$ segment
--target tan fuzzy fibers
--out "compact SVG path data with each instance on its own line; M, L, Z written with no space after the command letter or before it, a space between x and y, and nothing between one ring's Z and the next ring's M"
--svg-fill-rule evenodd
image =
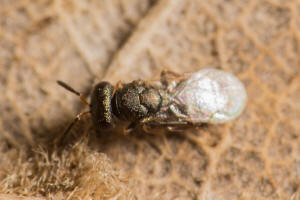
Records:
M29 158L28 154L18 151L2 149L1 163L6 165L1 167L1 175L2 179L0 189L4 193L13 193L21 195L40 195L55 199L85 199L93 197L95 199L109 199L113 197L121 197L118 199L132 199L126 185L127 183L125 178L121 178L117 172L112 167L111 161L102 153L90 152L83 141L74 145L70 149L64 150L58 156L57 152L49 153L41 149L36 151Z
M300 196L300 5L299 0L94 0L87 1L76 0L0 0L0 199L87 199L196 200L298 200ZM95 83L104 80L116 83L120 80L125 82L137 79L152 80L158 78L162 69L169 69L179 73L196 71L204 68L216 68L233 73L244 83L248 94L248 102L245 110L239 118L223 125L208 125L198 129L187 130L178 134L141 134L137 131L129 135L121 135L119 129L109 133L96 133L91 124L91 116L85 116L72 130L63 145L57 146L55 141L77 114L88 109L77 97L56 84L56 80L62 80L81 92L89 100L89 95Z

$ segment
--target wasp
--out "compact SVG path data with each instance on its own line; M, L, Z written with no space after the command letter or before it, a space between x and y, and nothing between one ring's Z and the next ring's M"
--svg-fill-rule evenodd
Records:
M114 86L108 82L101 82L96 85L93 90L90 104L83 98L81 94L62 81L58 81L59 85L79 96L82 101L90 107L90 111L80 113L65 131L66 134L78 120L85 114L90 113L95 128L99 131L111 130L119 121L126 121L130 124L126 130L131 130L138 125L142 125L146 129L164 127L171 129L178 127L183 127L196 126L205 123L223 123L236 118L241 114L246 104L247 96L243 83L230 73L215 69L205 69L192 73L186 73L181 75L170 71L162 71L159 81L151 81L135 80L129 83L124 84L119 82Z

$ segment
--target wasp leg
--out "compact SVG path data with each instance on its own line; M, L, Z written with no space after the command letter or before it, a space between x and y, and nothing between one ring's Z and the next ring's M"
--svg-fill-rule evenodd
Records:
M180 111L174 104L171 104L169 107L171 112L177 117L185 120L186 122L187 116Z
M169 121L167 122L159 122L160 125L167 126L171 126L184 125L188 125L188 122L186 121Z
M115 86L113 90L112 95L113 96L117 90L122 86L120 85L123 85L122 81L118 81Z
M153 117L147 117L143 119L139 122L142 124L145 124L152 121L155 121L155 118Z
M187 129L183 127L180 127L168 126L167 129L169 132L179 132L177 133L182 132Z
M166 127L168 130L171 127L176 127L185 126L189 125L189 122L185 121L160 121L152 117L147 118L144 119L139 123L143 124L143 128L144 127L146 126L149 130L149 127L157 128L162 127Z
M187 118L182 119L185 121L182 121L188 123L186 124L193 126L191 127L200 128L208 127L209 125L209 124L205 122L200 122L202 123L198 122L194 123L196 122L192 120Z
M168 70L164 70L162 72L161 71L160 80L162 84L165 88L172 88L176 87L176 82L175 80L180 78L181 76L175 72Z
M187 123L178 124L178 122L175 126L175 124L167 125L163 123L164 124L157 125L156 128L159 126L164 127L169 131L172 132L182 132L187 129L185 127L181 127L179 126L187 125ZM153 134L153 130L155 127L154 128L152 124L152 126L148 124L144 124L143 126L143 130L147 133ZM159 129L155 130L155 132L159 131Z
M148 123L155 120L154 119L153 117L148 117L143 119L139 122L143 125L142 126L143 130L147 133L152 133L151 130L150 125Z
M170 70L169 70L163 69L165 70L162 70L160 77L161 75L161 79L165 79L168 78L172 79L181 77L181 75L177 73Z
M162 121L161 126L165 126L168 131L173 132L181 132L185 131L187 127L189 124L188 122L184 121L171 121L169 122L163 122Z
M64 143L66 139L68 134L76 123L80 120L81 120L81 118L87 114L91 113L89 112L91 111L87 111L83 112L77 115L76 117L69 125L65 130L62 135L61 134L55 142L56 143L60 146L62 146Z
M158 122L154 117L148 117L143 119L140 121L140 125L141 123L142 125L143 130L147 133L153 134L153 132L154 134L153 129L160 127L161 127ZM159 131L159 132L162 130L157 129L155 132Z
M145 124L144 123L142 127L144 132L146 133L153 134L153 131L151 131L152 129L148 126Z
M135 127L136 129L137 123L133 122L131 123L125 128L123 130L124 135L127 135L134 131Z

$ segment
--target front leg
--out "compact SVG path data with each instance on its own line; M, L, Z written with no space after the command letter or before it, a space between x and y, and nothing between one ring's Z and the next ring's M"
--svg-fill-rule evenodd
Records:
M118 89L122 87L123 85L122 81L118 81L115 86L112 93L112 96L114 96L114 95Z
M161 79L171 78L172 79L177 78L181 76L179 73L174 72L170 70L165 69L163 70L162 71L160 77L161 75Z
M136 128L137 127L137 123L135 122L131 122L128 126L123 129L123 134L126 135L127 135L133 132Z

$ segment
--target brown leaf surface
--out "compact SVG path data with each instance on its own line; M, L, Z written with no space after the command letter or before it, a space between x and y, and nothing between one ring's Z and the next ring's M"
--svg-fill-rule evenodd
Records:
M231 199L295 199L299 197L300 171L300 64L299 53L300 23L300 3L296 0L237 0L233 1L215 0L208 1L192 0L161 0L156 3L150 0L82 1L77 0L55 1L2 0L0 11L0 106L1 115L0 122L1 159L0 164L0 192L4 194L62 199L182 199ZM104 79L115 83L120 80L125 82L135 79L156 79L162 69L169 69L180 73L191 72L208 67L218 68L234 73L245 83L248 94L248 103L245 112L236 120L225 125L207 126L198 130L186 130L184 134L132 135L124 136L117 133L101 135L95 133L87 117L74 127L68 143L62 149L55 148L52 143L77 113L86 109L76 97L56 85L55 80L62 80L88 95L94 83Z

